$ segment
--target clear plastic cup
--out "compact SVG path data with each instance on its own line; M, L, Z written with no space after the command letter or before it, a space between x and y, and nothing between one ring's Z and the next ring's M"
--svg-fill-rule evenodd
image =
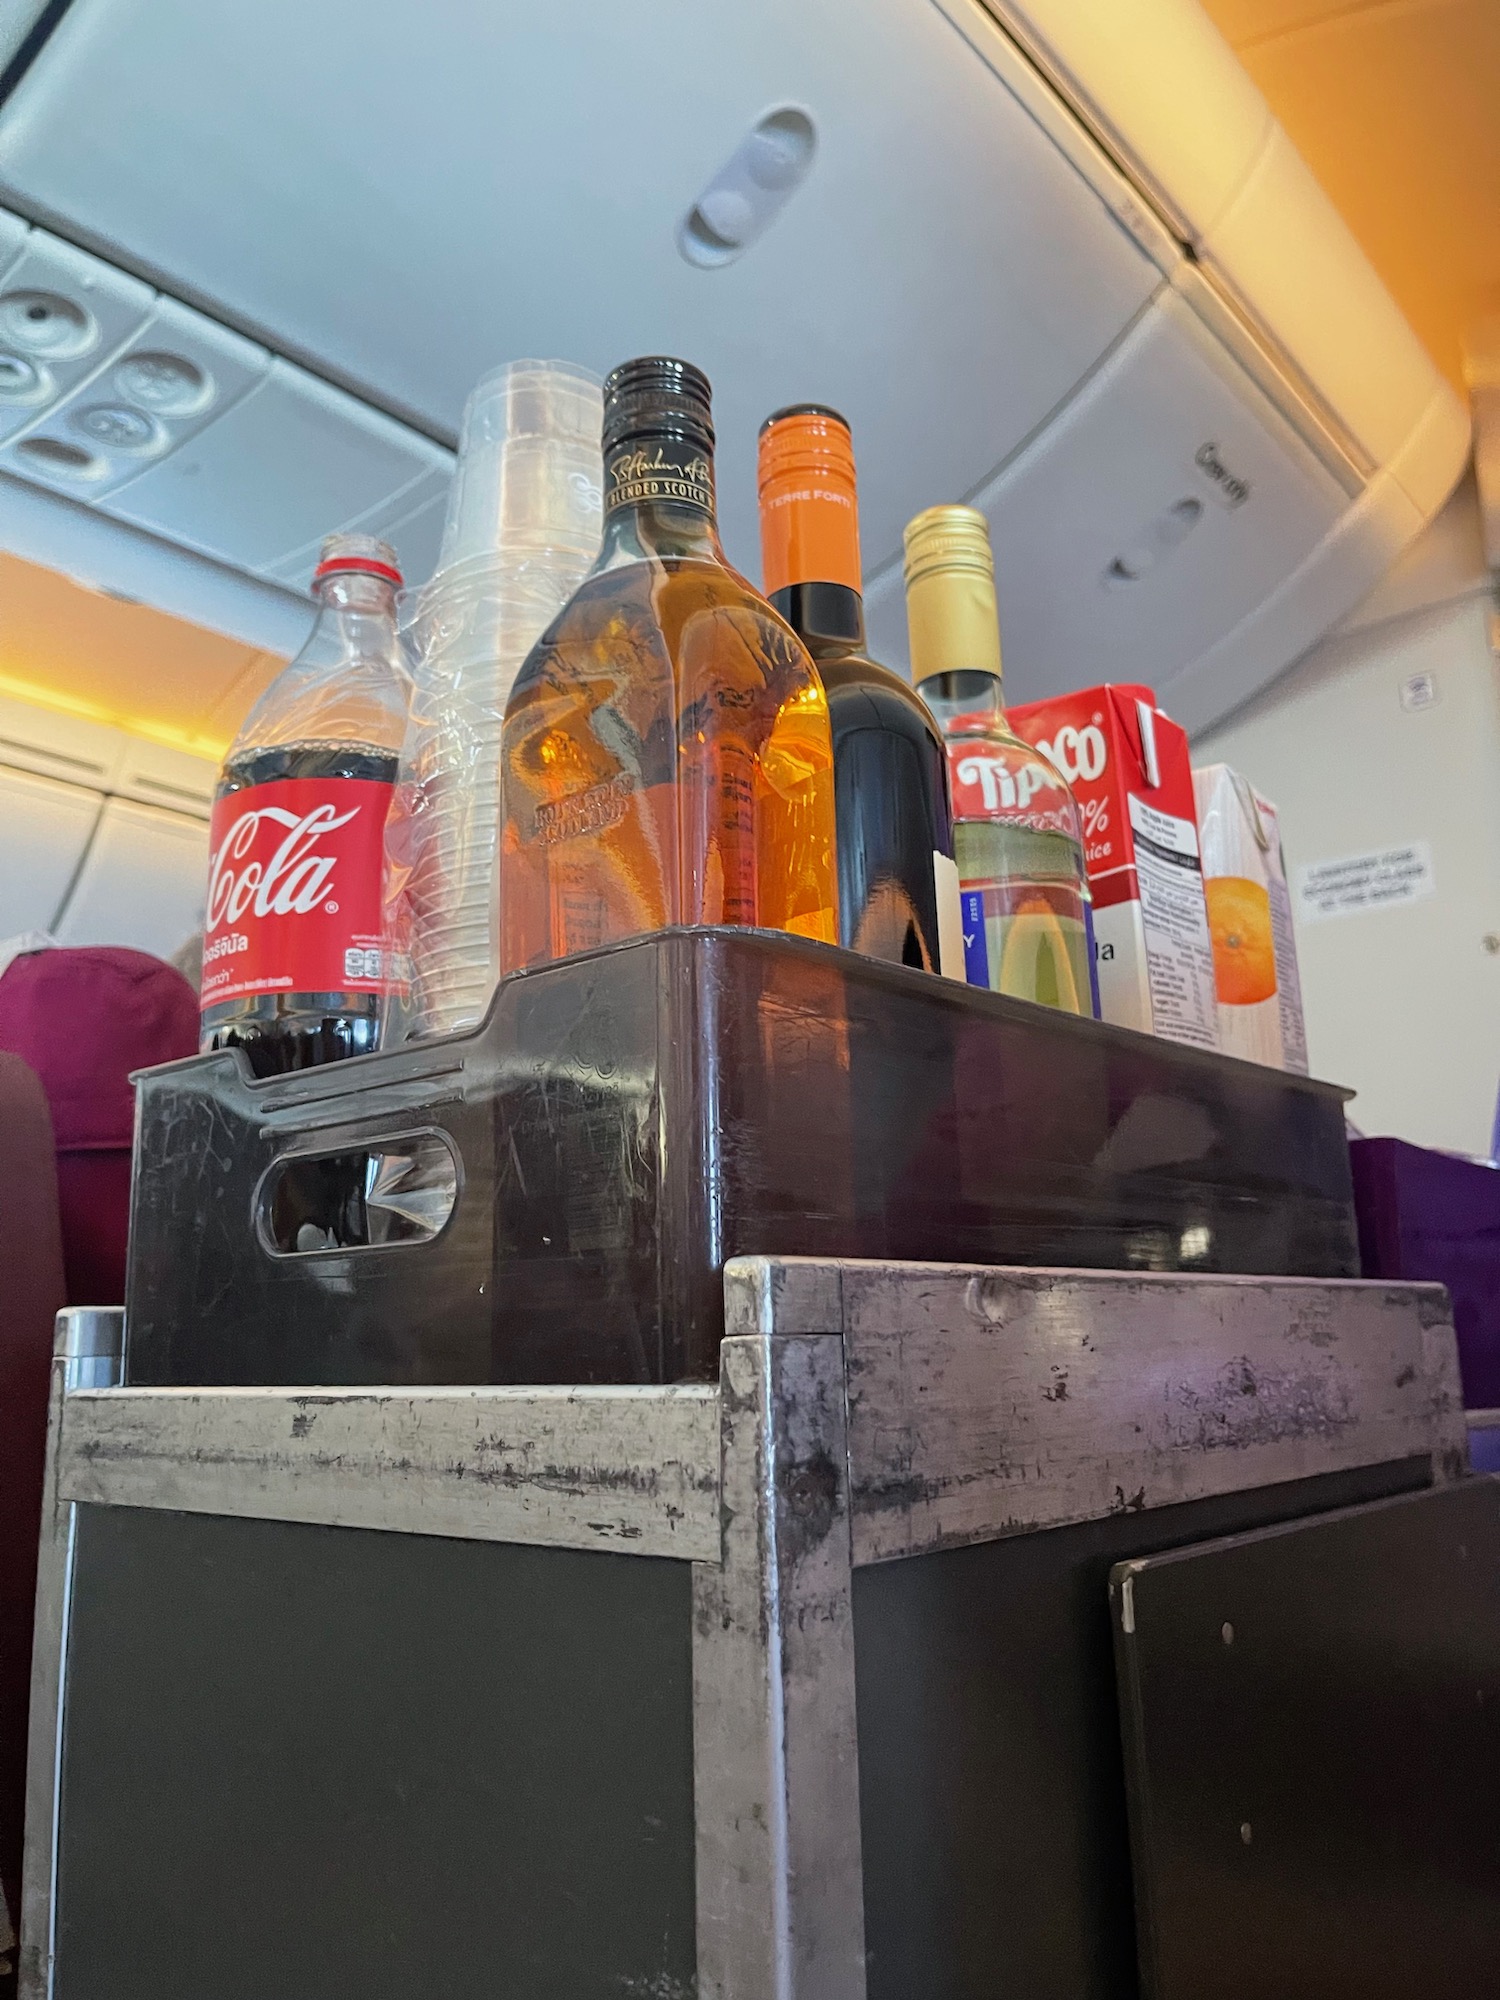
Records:
M602 525L601 384L590 372L567 362L522 360L504 364L480 380L465 405L458 466L438 564L438 576L498 555L575 551L591 561L599 546Z
M601 387L589 372L565 362L518 361L485 376L468 399L438 571L415 601L406 634L415 659L415 689L388 841L387 889L393 932L403 940L413 968L410 997L387 1012L386 1045L409 1035L461 1032L481 1021L498 978L498 835L501 816L500 755L504 710L511 687L533 644L575 589L597 554L602 528Z

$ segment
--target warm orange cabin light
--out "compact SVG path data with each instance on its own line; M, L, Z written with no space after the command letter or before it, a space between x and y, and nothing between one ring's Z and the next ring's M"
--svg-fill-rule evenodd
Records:
M283 664L278 657L157 610L103 594L52 570L0 553L0 694L119 729L217 762L253 701Z
M1439 366L1462 389L1461 350L1470 323L1500 306L1500 15L1496 0L1441 0L1441 4L1380 4L1378 0L1202 0L1204 5Z

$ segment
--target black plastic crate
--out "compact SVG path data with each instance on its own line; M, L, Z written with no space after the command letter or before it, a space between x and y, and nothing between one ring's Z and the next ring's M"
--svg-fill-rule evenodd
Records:
M477 1033L257 1083L234 1051L165 1066L140 1077L124 1379L134 1385L659 1381L717 1376L722 1262L732 1254L816 1255L1335 1277L1359 1274L1342 1090L772 933L730 930L669 930L506 980Z

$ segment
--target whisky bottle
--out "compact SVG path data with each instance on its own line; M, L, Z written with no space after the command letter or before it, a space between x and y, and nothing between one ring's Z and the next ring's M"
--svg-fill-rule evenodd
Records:
M831 943L838 937L833 754L827 701L812 662L791 629L725 558L716 529L710 387L696 367L669 357L647 357L622 364L604 384L604 542L594 567L528 655L509 697L502 738L501 964L509 973L671 924L757 925Z
M855 466L849 427L838 411L806 403L775 412L760 429L758 476L764 583L767 595L811 653L827 693L833 737L841 943L867 955L964 978L958 874L953 858L952 819L943 739L930 711L900 675L868 658L865 641Z
M1089 892L1078 808L1065 778L1042 753L1020 739L1006 723L992 553L985 516L968 506L939 506L917 515L905 529L905 575L913 679L946 736L952 792L967 979L971 983L1082 1015L1096 1015Z

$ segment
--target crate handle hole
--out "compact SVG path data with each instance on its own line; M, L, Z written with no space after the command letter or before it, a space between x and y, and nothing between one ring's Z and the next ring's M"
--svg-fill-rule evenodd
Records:
M264 1247L275 1256L315 1256L355 1249L392 1247L430 1242L443 1232L456 1207L460 1184L459 1164L448 1138L435 1130L333 1151L283 1156L266 1171L257 1192L257 1229Z

